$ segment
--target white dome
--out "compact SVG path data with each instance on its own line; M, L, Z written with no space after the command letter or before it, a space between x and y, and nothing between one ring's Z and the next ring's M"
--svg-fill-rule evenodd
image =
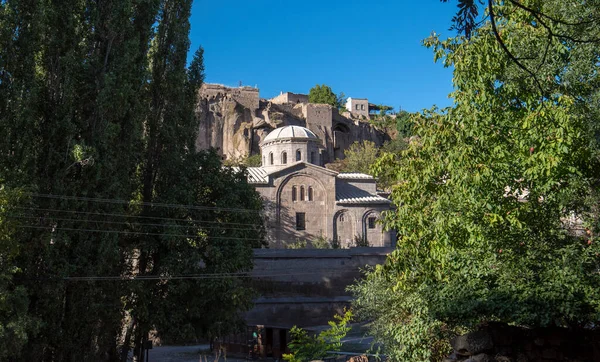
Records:
M308 129L304 127L298 126L284 126L286 127L277 128L268 134L263 141L262 144L269 142L282 139L288 139L292 138L299 139L309 139L318 140L318 138L313 132Z

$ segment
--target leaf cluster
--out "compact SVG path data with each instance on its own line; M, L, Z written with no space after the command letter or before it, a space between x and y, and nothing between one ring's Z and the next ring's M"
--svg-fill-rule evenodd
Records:
M343 315L334 315L334 321L328 321L329 328L316 335L309 335L307 331L301 328L294 326L290 331L291 342L289 344L290 353L283 355L284 360L290 362L306 362L321 359L327 356L329 351L339 351L342 345L341 341L352 328L347 325L353 319L353 314L351 310L346 310Z
M600 319L600 251L597 239L598 221L599 150L598 145L598 51L596 46L567 39L551 42L545 55L539 51L547 46L547 30L530 24L534 15L520 11L512 4L496 5L499 29L506 47L530 69L537 70L533 78L506 54L489 23L474 30L470 38L458 37L442 41L435 36L424 41L433 50L435 58L454 68L454 106L443 110L432 108L410 118L415 135L399 156L385 154L375 163L374 170L393 179L392 197L398 209L385 214L384 225L398 231L397 249L389 256L386 265L368 273L368 278L354 287L358 317L373 320L373 333L386 344L386 353L394 360L435 360L444 349L443 338L475 327L481 322L493 320L528 326L562 326L574 328L597 326ZM537 3L544 14L574 21L599 10L597 6L567 8L561 1ZM540 83L546 95L540 96Z

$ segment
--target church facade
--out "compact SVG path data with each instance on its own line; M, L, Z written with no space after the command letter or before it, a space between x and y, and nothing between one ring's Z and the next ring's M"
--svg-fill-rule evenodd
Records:
M390 200L377 194L376 181L372 176L359 173L338 173L322 166L321 153L323 149L322 143L313 132L306 128L298 126L286 126L274 130L265 137L261 144L262 166L248 168L248 180L262 196L265 208L267 235L271 248L285 248L288 244L302 240L311 241L321 237L331 241L337 241L342 248L354 246L357 240L363 240L370 246L391 246L394 240L394 232L384 231L378 221L383 211L391 209Z

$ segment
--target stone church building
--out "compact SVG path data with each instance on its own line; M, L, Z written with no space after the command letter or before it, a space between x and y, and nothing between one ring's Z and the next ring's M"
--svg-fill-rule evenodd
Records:
M384 231L378 221L382 211L390 209L391 205L389 200L377 194L376 180L371 176L360 173L339 173L323 167L321 156L323 148L322 143L313 132L306 128L298 126L285 126L274 130L267 135L260 144L262 161L262 167L248 167L248 180L262 196L265 203L266 222L269 244L271 248L285 248L286 244L301 240L312 241L319 237L338 241L343 248L353 246L356 238L365 238L370 246L391 246L394 238L394 232Z

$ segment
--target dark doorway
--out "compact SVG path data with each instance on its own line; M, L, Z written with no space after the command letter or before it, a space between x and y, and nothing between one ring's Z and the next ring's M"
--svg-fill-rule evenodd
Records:
M266 344L265 342L266 356L269 357L273 357L273 328L266 328Z
M279 329L279 336L281 356L278 357L282 358L283 353L287 353L287 341L286 336L287 338L287 332L285 329L281 329L280 331Z

